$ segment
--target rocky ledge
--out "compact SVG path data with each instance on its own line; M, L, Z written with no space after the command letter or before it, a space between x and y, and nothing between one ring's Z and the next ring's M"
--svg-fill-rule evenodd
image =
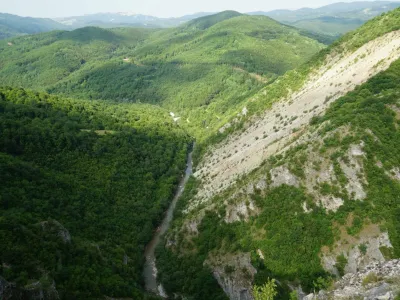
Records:
M331 290L327 291L321 291L317 294L311 294L303 297L303 300L312 300L316 299L320 300L337 299L353 299L376 300L391 300L398 299L400 292L400 260L393 260L381 263L373 263L369 265L363 270L353 274L353 273L346 274L342 279L335 283Z

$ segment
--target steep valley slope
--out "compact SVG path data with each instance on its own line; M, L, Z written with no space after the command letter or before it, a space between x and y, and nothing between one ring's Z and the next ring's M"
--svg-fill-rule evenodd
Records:
M347 273L355 273L376 261L381 262L400 257L400 214L399 207L400 177L399 126L400 104L400 40L399 23L400 9L371 20L358 30L347 35L324 52L306 67L289 72L248 100L231 120L220 131L220 142L202 150L205 154L198 165L190 186L180 203L173 228L167 237L165 247L159 254L161 278L167 291L195 295L197 299L204 299L189 282L179 287L178 282L188 277L197 282L202 270L210 270L230 299L252 299L252 285L265 283L268 278L276 278L279 282L279 297L286 299L295 285L307 291L329 287L331 280ZM194 270L183 271L190 263Z

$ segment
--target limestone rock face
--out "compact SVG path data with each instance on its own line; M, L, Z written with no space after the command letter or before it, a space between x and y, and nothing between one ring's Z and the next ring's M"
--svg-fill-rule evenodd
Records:
M253 278L257 271L251 264L250 253L240 253L238 254L233 254L220 257L214 257L207 260L206 264L212 268L214 277L216 278L219 284L226 294L231 300L253 300L253 297L251 293Z
M353 274L351 273L347 274L334 285L334 289L331 291L321 291L317 295L311 294L301 298L305 300L352 299L356 299L373 300L377 299L386 300L393 300L400 292L400 260L393 260L382 263L374 262L361 271Z
M271 170L270 172L272 180L272 187L278 187L285 184L290 186L294 186L298 187L299 185L298 179L292 174L290 172L287 167L281 166Z

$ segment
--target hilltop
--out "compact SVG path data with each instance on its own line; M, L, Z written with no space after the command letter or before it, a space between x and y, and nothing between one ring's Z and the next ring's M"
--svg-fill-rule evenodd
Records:
M0 40L12 37L18 36L38 33L50 31L54 30L67 29L67 27L57 22L50 19L38 18L24 17L20 17L15 15L0 13Z
M232 12L224 12L213 16L203 17L174 29L142 29L124 28L108 30L92 27L84 28L69 32L57 32L19 38L11 40L12 47L5 42L0 43L2 67L0 71L0 78L3 84L25 87L82 99L98 99L157 104L175 112L190 130L200 138L216 130L242 101L259 90L265 83L273 81L280 75L304 63L320 50L324 48L322 44L304 35L296 29L281 24L267 17L242 15Z

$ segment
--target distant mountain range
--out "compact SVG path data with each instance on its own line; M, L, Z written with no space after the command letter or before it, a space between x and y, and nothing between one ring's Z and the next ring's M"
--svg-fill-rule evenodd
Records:
M250 15L266 15L280 22L318 33L326 34L335 36L339 36L357 28L367 21L383 13L394 9L400 6L400 2L386 1L361 1L348 3L340 2L314 9L310 8L304 8L296 10L276 10L268 12L251 12Z
M88 26L113 27L125 26L158 28L175 27L180 25L188 21L201 17L213 14L214 13L208 13L202 12L175 18L159 18L157 17L127 12L121 12L117 13L100 13L88 15L53 19L56 21L64 25L75 29L78 28Z
M96 26L105 28L124 27L159 28L175 27L198 18L214 14L211 12L202 12L175 18L163 18L127 12L120 12L118 13L102 13L53 19L30 18L26 18L8 14L0 14L0 39L21 35L43 32L59 29L70 30L88 26ZM268 12L260 11L246 13L250 15L265 15L285 24L316 33L336 37L341 35L360 26L368 20L383 13L398 7L400 7L400 2L385 1L364 2L338 3L333 4L314 9L312 8L304 8L296 10L276 10Z
M60 29L68 29L68 27L62 24L51 19L41 18L22 17L10 14L0 13L0 39L4 39L21 35L32 34Z

